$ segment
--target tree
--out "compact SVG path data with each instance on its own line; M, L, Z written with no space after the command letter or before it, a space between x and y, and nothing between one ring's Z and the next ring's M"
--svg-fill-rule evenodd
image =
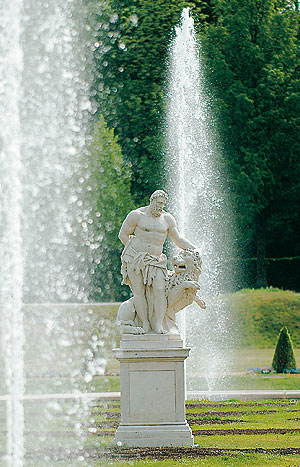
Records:
M89 230L90 234L88 242L92 252L93 268L92 268L94 291L92 295L94 300L109 301L119 300L128 296L127 288L121 287L120 258L122 246L118 238L118 232L123 221L129 211L135 208L130 192L130 168L123 161L121 150L113 130L108 128L102 115L94 126L94 135L88 150L88 168L89 176L87 181L92 207L89 216L91 226Z
M155 189L161 188L164 182L161 132L164 110L164 87L166 78L168 51L175 24L179 22L182 8L193 5L199 18L208 18L211 12L209 6L210 2L178 0L112 0L105 10L100 11L95 51L95 62L96 68L94 94L99 106L99 111L103 112L108 125L115 129L124 157L132 164L132 192L137 203L143 203Z
M233 195L238 215L243 224L243 232L248 244L254 243L257 260L257 287L266 286L266 258L269 244L277 242L286 224L290 228L296 218L297 209L300 199L299 181L300 169L300 136L299 129L300 121L299 12L291 2L279 0L215 0L215 22L208 25L201 34L209 78L216 96L215 104L224 143L224 148L232 176ZM296 239L296 232L292 231L292 236ZM287 254L282 250L281 255ZM253 254L250 247L249 254ZM281 247L286 248L287 243Z
M278 373L282 373L284 369L296 369L296 362L294 354L292 340L288 331L286 327L283 327L280 331L273 359L272 364L273 369Z

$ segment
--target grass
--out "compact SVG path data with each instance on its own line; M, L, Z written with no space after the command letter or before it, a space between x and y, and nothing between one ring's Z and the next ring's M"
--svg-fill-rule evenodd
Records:
M290 332L293 342L295 348L300 348L300 295L290 290L283 290L270 287L259 289L245 289L221 297L225 302L230 314L230 320L242 348L258 348L265 349L270 348L275 348L279 332L282 326L286 326ZM116 318L117 307L114 305L108 305L100 309L102 319L107 322ZM93 311L97 313L97 306L94 306Z
M186 413L187 419L193 431L196 445L192 448L118 448L113 446L113 435L120 419L120 402L95 400L89 402L89 407L80 406L80 402L68 401L25 401L25 428L26 466L35 467L57 467L97 466L128 467L132 465L142 467L153 466L174 467L183 465L189 467L195 466L220 467L231 466L235 467L294 466L300 467L300 400L279 400L255 401L240 402L235 400L224 402L200 401L187 401ZM5 404L0 404L1 435L0 444L5 441Z
M295 347L300 349L300 295L288 290L281 290L270 287L265 289L244 289L235 293L225 296L226 305L230 311L231 315L231 320L234 324L236 335L240 338L240 343L243 347L264 348L274 348L277 341L279 331L283 326L287 327L290 333Z
M100 438L104 441L102 445L102 458L94 460L92 465L101 466L140 466L161 466L165 467L186 466L221 467L230 466L237 467L252 466L263 467L300 466L300 432L298 420L290 420L300 418L300 401L273 401L247 402L230 401L226 402L194 401L187 403L187 419L194 433L196 444L194 448L122 448L112 447L113 436L101 436L101 431L106 432L111 418L108 414L114 412L114 419L119 410L113 402L114 408L96 406L93 410L92 425L97 425L97 433L87 439L89 451L100 454L99 447ZM283 432L294 429L299 430L294 432ZM105 424L105 428L101 429L101 422ZM262 435L259 430L265 430ZM230 433L226 434L227 429Z
M214 457L206 459L193 459L183 458L179 460L165 460L159 461L155 460L139 461L134 461L130 463L125 463L101 461L101 467L123 467L127 465L138 467L180 467L184 466L189 467L195 467L199 466L206 467L299 467L299 456L288 456L286 459L281 456L276 456L264 454L259 454L255 455L244 453L236 457L232 457L227 455L223 456Z
M112 348L119 346L119 337L115 323L118 304L54 305L38 305L25 305L24 310L24 318L26 339L25 350L25 371L29 376L26 383L26 393L53 392L63 392L72 391L76 388L100 391L117 391L119 386L118 377L112 376L119 373L119 364L114 358ZM294 343L297 365L300 366L300 295L289 291L269 288L256 290L242 290L225 297L231 316L230 321L236 336L241 336L241 346L233 351L231 373L244 372L251 367L262 367L271 364L280 326L287 325ZM233 375L222 380L222 388L225 381L227 389L295 389L298 383L296 378L264 378ZM93 333L98 336L102 345L101 349L102 355L107 361L107 377L103 379L95 379L86 386L81 380L86 369L86 351L91 345ZM189 378L198 378L193 389L206 390L208 385L205 379L191 373L187 364ZM5 394L7 390L1 378L0 383L0 393ZM78 372L81 374L70 379L69 374ZM196 363L202 359L200 354ZM0 367L2 362L0 357Z
M227 374L214 382L214 390L241 390L245 389L286 390L295 390L300 389L300 375L291 375L287 374L281 375L274 374L266 375L259 375L246 374L246 370L251 367L255 368L270 365L273 357L273 349L236 349L236 355L233 361L232 374ZM112 354L108 359L108 364L107 369L110 374L102 376L94 376L91 382L86 383L81 376L75 378L65 377L58 377L28 378L26 384L26 393L31 394L43 392L51 393L62 392L72 392L75 388L81 391L94 392L115 392L120 390L119 364ZM187 388L197 388L197 390L208 390L208 384L207 379L203 376L192 373L188 375ZM296 361L300 363L300 349L295 350Z
M229 376L225 379L216 384L219 389L234 390L249 390L253 389L262 390L298 390L300 387L300 375L257 375L253 376ZM119 391L120 389L119 376L109 376L107 377L94 377L92 382L95 392ZM194 387L197 386L201 390L206 390L207 384L205 378L202 378L194 378L191 383Z
M300 387L300 375L280 375L272 374L270 375L230 375L215 381L214 390L266 390L298 390ZM77 389L81 391L92 392L120 392L120 377L117 375L106 375L104 376L94 376L90 383L86 383L81 379L76 384ZM74 389L74 381L67 379L60 379L60 385L55 384L55 381L46 381L44 377L43 382L50 392L68 392L69 388ZM199 390L208 390L207 381L204 377L194 377L190 376L188 383ZM35 377L27 385L27 392L32 394L41 392L35 388L41 387L37 382Z
M271 374L269 375L228 375L215 380L213 384L213 390L299 390L300 386L300 375L283 375ZM204 391L209 389L207 380L203 377L189 376L188 386Z
M232 367L231 365L232 371L244 371L250 368L261 368L267 366L271 366L272 361L274 353L274 348L265 349L263 348L248 348L239 348L233 349ZM299 367L300 365L300 349L294 349L295 357Z

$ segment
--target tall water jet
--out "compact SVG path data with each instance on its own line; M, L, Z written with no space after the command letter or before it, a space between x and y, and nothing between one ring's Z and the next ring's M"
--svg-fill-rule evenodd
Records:
M70 408L66 403L41 397L44 402L24 402L27 396L38 396L44 393L73 392L85 389L78 379L83 379L84 368L84 353L89 344L86 325L92 319L92 310L83 311L79 306L71 309L59 303L86 301L89 293L85 251L86 235L89 219L89 209L85 204L84 186L88 176L83 157L86 145L86 130L90 107L87 74L91 50L87 45L87 31L83 19L84 13L82 0L57 0L48 3L41 0L5 0L1 6L0 25L0 154L1 160L0 183L0 212L2 221L0 231L0 335L1 356L0 404L6 403L6 445L1 446L1 454L6 453L0 460L11 466L18 467L24 465L24 453L43 449L45 442L56 444L55 431L51 435L50 424L72 424L75 433L80 434L80 407L85 404L73 401ZM83 437L64 441L65 452L73 452L82 446ZM56 413L63 414L58 423L55 419Z
M202 284L201 295L207 303L207 310L203 311L191 306L181 318L182 332L186 334L186 341L193 349L187 368L187 382L189 390L214 390L228 367L230 350L230 336L228 322L228 315L220 295L226 288L224 284L230 282L229 258L232 250L231 238L229 234L231 218L229 204L226 199L224 170L220 161L214 122L210 113L211 99L205 85L204 72L194 28L194 23L188 9L183 9L181 24L176 29L176 34L170 49L168 91L167 95L168 105L166 124L167 134L167 164L170 198L175 199L174 212L180 211L179 227L191 241L201 249L203 260ZM185 320L188 324L185 330Z
M0 203L1 226L0 233L0 303L2 318L1 353L4 358L4 372L7 392L9 396L6 402L7 450L7 465L18 467L22 465L24 447L24 414L22 400L24 389L23 354L24 335L23 328L22 298L23 286L23 267L21 221L21 212L22 194L21 183L22 171L20 125L20 112L19 105L21 96L20 81L23 65L23 58L20 43L21 28L20 15L22 4L21 0L5 1L1 8L0 31L0 159L1 164L0 179L1 192Z
M40 0L25 0L22 18L22 38L24 61L24 69L22 79L23 98L20 106L22 130L22 155L24 162L24 177L23 182L25 215L23 225L25 272L24 295L25 301L29 303L79 301L83 298L85 277L81 275L80 263L85 260L79 247L82 227L86 230L82 197L82 186L84 182L82 163L82 155L85 149L85 129L86 112L90 107L87 82L85 84L85 69L87 57L87 50L82 31L84 24L80 25L81 0L71 1L60 0L47 4Z

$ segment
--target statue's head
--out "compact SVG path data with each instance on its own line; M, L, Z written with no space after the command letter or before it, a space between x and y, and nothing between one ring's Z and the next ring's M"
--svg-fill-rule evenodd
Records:
M159 217L162 213L164 207L168 199L168 195L165 191L161 190L155 190L157 191L153 192L150 198L150 208L151 214L155 217Z

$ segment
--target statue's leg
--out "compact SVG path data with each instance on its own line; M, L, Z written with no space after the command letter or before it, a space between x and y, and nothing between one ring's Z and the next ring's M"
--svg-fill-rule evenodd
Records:
M163 326L163 320L166 312L167 306L167 301L165 293L165 277L164 273L162 269L158 268L156 276L153 281L152 288L153 286L154 304L154 310L152 322L152 326L154 330L158 333L164 333Z
M150 331L150 324L148 320L148 311L147 302L145 296L145 287L141 273L138 274L128 266L127 271L131 284L132 291L134 295L134 303L136 312L138 316L142 323L142 326L145 332Z

